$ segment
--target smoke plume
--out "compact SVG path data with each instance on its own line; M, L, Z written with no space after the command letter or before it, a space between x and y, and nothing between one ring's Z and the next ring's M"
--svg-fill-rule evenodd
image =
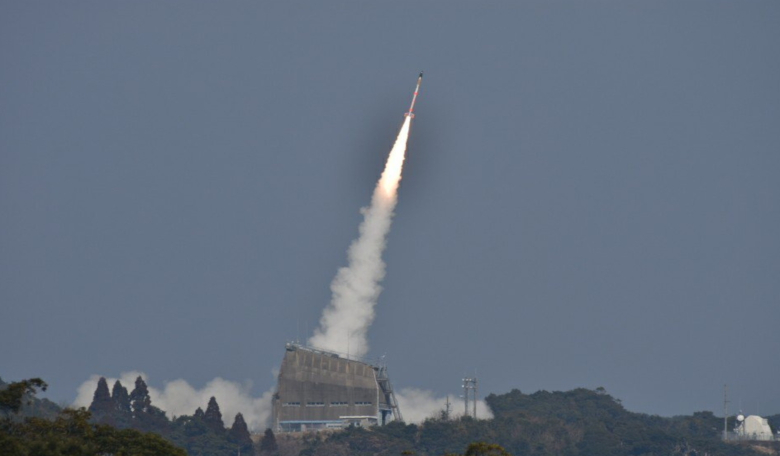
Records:
M230 427L236 414L242 413L250 430L259 431L267 427L271 413L271 398L274 390L267 391L258 398L252 397L250 381L243 384L218 377L208 382L202 389L196 389L182 379L166 382L162 390L149 386L149 394L153 405L166 412L169 418L184 415L192 415L198 407L205 409L211 396L215 398L220 407L226 427ZM100 375L92 375L89 379L81 384L73 405L77 407L90 407ZM122 373L119 378L106 378L110 388L117 379L130 391L133 390L136 378L140 376L148 383L148 378L144 373L133 371Z
M390 153L383 172L375 188L370 206L361 209L364 219L359 228L359 236L350 246L348 252L348 266L340 268L331 285L332 297L330 304L326 307L320 320L320 325L307 343L312 346L340 353L346 353L360 357L368 353L367 331L375 316L374 307L382 288L379 284L385 275L385 266L382 256L397 200L397 190L401 177L411 119L407 116Z
M396 392L396 397L401 411L406 422L418 424L429 418L441 418L445 411L447 406L447 397L436 397L432 391L413 388L404 388ZM465 407L462 399L457 396L449 396L450 408L449 419L455 419L464 416ZM492 412L487 404L481 400L477 400L477 419L489 419L493 418ZM473 406L469 404L470 412Z

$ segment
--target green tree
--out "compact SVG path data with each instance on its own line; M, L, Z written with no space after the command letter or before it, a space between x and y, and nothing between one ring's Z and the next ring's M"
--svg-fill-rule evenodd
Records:
M260 454L263 456L277 456L279 453L279 448L275 436L273 432L269 427L265 431L263 436L260 441L259 448Z
M204 422L213 430L218 433L223 433L225 429L224 424L220 410L219 406L214 396L212 396L209 401L207 408L203 417Z
M25 398L29 398L35 395L39 389L42 391L46 391L48 384L38 377L8 384L4 389L0 390L0 411L6 412L17 413L25 402Z
M24 420L0 419L0 454L27 456L104 455L129 456L186 456L185 452L157 435L129 429L119 430L110 426L90 423L91 413L82 408L79 409L65 409L53 420L33 417ZM38 378L20 382L11 390L15 393L1 398L11 408L16 407L18 392L32 396L39 387L44 389L45 383Z
M131 403L129 395L127 389L117 380L113 386L111 396L114 404L114 408L117 412L130 414L132 410L131 407Z
M111 396L111 411L106 417L105 423L110 424L121 429L124 429L133 427L133 421L131 403L127 389L117 380L113 386Z
M506 450L499 445L490 443L480 442L470 443L464 455L465 456L512 456Z
M228 433L228 440L239 448L242 455L250 455L253 451L253 443L246 423L242 414L238 413L235 418L233 424Z
M114 404L110 393L108 387L106 379L104 377L100 377L98 384L93 396L93 400L88 409L92 414L95 417L99 420L105 415L110 414L114 408Z
M129 397L133 413L136 417L140 414L147 411L151 403L151 399L149 395L148 388L141 376L136 378L134 391L131 392Z

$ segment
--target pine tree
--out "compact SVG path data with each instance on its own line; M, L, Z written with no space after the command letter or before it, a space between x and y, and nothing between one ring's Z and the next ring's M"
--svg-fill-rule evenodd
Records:
M204 421L209 427L218 432L224 432L225 429L220 410L215 397L211 397L204 415Z
M134 417L138 418L142 413L146 412L151 404L151 400L149 394L147 385L139 375L135 382L135 388L129 396Z
M196 419L203 420L205 415L203 411L199 406L194 413L194 418Z
M260 442L260 446L259 450L261 455L266 456L278 456L279 450L273 431L269 428L267 428Z
M238 413L235 418L234 422L228 434L228 440L239 447L241 454L252 455L252 447L253 443L246 423L241 413Z
M98 380L98 384L94 394L92 403L89 407L89 411L97 418L101 418L112 411L113 407L113 402L109 392L106 379L102 377Z
M114 410L121 413L131 413L131 405L130 398L128 392L126 388L122 386L118 379L113 386L112 391L111 397L113 401L114 405Z

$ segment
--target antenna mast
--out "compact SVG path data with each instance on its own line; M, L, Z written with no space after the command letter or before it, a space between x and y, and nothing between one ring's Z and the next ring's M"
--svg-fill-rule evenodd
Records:
M727 384L724 384L724 420L723 441L728 440L728 406L729 402L728 397L728 388Z

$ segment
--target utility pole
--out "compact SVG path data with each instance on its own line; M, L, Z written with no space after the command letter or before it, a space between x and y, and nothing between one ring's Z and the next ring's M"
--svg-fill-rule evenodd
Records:
M729 402L728 397L728 388L727 384L724 384L724 424L723 439L724 441L728 440L728 406Z
M478 391L477 384L477 380L476 376L473 380L473 384L474 388L473 393L474 391L473 404L473 416L476 421L477 417L477 403Z
M463 389L464 387L464 407L465 405L464 413L464 417L468 416L469 412L469 390L466 381L466 379L462 379L464 380Z

